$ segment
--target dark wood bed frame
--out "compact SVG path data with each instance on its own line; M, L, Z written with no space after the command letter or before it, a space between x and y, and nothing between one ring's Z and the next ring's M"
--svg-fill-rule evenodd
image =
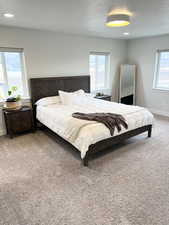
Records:
M69 77L60 77L38 78L34 78L30 79L31 96L32 104L34 111L34 116L36 121L36 109L35 102L43 97L54 96L58 95L58 90L69 91L67 92L75 91L81 89L82 89L86 92L90 92L90 76L73 76ZM83 164L84 166L88 166L88 162L91 156L97 152L103 151L108 148L109 148L113 145L121 142L124 140L132 137L147 131L148 133L148 137L151 137L152 127L151 123L150 125L144 126L124 133L120 135L103 140L89 146L89 150L88 150L84 159L83 160Z

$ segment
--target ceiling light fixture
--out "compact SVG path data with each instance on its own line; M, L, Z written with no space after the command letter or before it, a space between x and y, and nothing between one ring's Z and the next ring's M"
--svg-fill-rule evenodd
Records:
M115 8L117 9L113 9L107 14L109 15L113 15L122 14L130 16L133 16L133 13L131 12L126 8Z
M123 14L115 14L113 15L108 15L107 17L106 26L111 27L119 27L126 26L130 24L130 19L129 15Z
M13 18L14 16L14 14L8 13L4 13L4 15L3 13L4 17L9 18Z
M130 34L128 32L124 32L123 35L127 35L126 36Z

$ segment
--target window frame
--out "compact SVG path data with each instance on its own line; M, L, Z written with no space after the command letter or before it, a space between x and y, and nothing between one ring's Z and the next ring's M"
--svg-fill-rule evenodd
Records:
M169 86L168 88L158 87L157 86L157 82L159 78L159 73L160 57L161 53L166 52L168 52L169 54L169 49L161 49L163 50L158 50L156 51L155 66L154 78L153 83L153 89L156 90L165 91L169 91Z
M106 76L105 77L104 79L105 85L103 88L98 88L94 90L92 88L92 83L91 86L91 92L96 92L105 90L109 89L109 85L107 84L109 84L110 74L110 56L111 56L110 52L98 52L92 51L90 52L89 53L89 72L90 70L90 56L93 55L101 55L106 56L105 71ZM90 75L91 77L91 74Z
M1 53L10 52L21 53L19 54L20 58L21 66L22 79L23 91L23 95L20 97L23 99L27 99L29 98L28 83L27 75L26 70L25 60L24 49L22 48L16 48L4 47L0 47L0 51ZM2 59L3 71L4 79L4 83L7 87L8 90L8 77L6 69L6 65L5 56L6 55L2 54ZM6 91L4 87L5 94L5 98L8 96L6 96L7 94L7 89ZM4 99L0 99L1 103L3 100ZM1 82L0 85L2 85L3 87L3 85Z

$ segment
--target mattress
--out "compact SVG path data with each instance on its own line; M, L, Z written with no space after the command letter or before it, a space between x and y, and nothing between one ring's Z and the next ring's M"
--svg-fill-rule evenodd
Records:
M153 115L145 108L140 107L136 106L130 106L113 102L105 101L93 98L89 98L80 104L67 105L61 104L52 104L45 106L37 106L37 112L36 116L38 120L53 131L76 147L81 153L81 158L84 158L91 144L95 144L97 142L111 137L109 129L103 124L94 121L90 121L78 119L72 117L72 113L78 112L87 113L105 112L121 114L126 120L128 124L128 129L123 128L119 133L115 128L114 136L116 136L134 129L144 126L153 124Z

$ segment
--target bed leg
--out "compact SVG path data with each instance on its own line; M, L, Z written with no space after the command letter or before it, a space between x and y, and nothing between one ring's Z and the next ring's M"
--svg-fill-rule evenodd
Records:
M149 126L148 132L148 136L150 139L152 132L152 126L153 125Z
M82 159L83 165L83 166L88 167L88 157L86 155L85 158Z

